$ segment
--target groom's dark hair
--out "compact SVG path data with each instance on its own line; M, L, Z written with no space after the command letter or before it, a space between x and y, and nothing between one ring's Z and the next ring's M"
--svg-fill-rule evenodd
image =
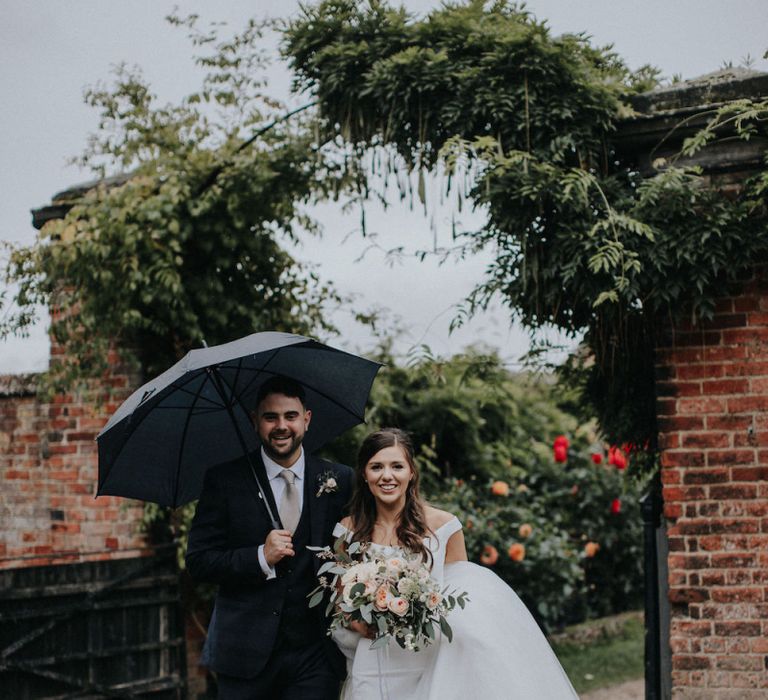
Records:
M254 408L255 411L263 400L268 396L272 394L282 394L286 396L299 399L305 409L306 407L306 394L303 386L295 380L283 375L274 375L265 381L261 386L258 391Z

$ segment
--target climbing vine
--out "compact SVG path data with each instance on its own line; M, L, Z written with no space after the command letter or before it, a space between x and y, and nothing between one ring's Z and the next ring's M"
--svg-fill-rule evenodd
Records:
M684 314L696 321L710 317L721 286L763 257L768 249L764 174L747 182L737 195L726 196L708 184L696 169L683 167L679 161L655 163L656 171L650 178L625 161L613 140L620 120L632 114L631 96L658 84L658 73L648 66L632 72L610 47L594 47L585 35L556 36L521 5L503 1L448 4L419 19L379 1L327 0L307 8L286 27L284 49L295 74L295 87L316 97L325 139L345 144L358 153L378 153L371 161L387 174L403 169L418 172L420 198L424 171L443 168L447 186L487 214L484 227L460 236L468 250L491 249L495 259L459 314L457 324L497 297L531 330L554 326L573 335L583 334L589 353L574 357L564 372L580 385L600 417L602 427L609 439L654 447L655 430L653 349L659 324ZM741 139L765 132L766 104L742 103L717 110L708 126L685 144L683 156L707 145L728 127Z

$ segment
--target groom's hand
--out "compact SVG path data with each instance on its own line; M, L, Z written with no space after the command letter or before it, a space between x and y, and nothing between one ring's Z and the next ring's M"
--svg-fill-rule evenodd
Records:
M273 567L286 556L292 557L295 553L293 548L292 539L292 533L288 530L271 530L267 537L264 546L264 556L270 567Z

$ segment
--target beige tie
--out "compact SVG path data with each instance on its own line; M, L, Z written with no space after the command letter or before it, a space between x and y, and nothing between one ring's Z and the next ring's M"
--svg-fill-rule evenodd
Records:
M286 484L279 508L280 519L284 528L294 533L300 518L299 495L295 482L296 475L291 469L283 468L279 475L285 480Z

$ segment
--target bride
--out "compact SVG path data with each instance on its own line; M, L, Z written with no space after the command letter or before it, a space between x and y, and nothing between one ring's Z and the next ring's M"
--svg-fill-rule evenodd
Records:
M336 525L334 536L367 543L386 554L404 550L421 556L444 588L469 593L469 602L463 610L457 606L447 618L453 630L453 642L443 637L419 652L407 651L392 642L384 648L369 649L375 633L363 623L351 623L350 629L334 629L333 638L347 658L348 676L342 692L342 700L444 700L472 696L486 700L556 700L578 697L535 621L513 591L497 576L485 568L468 562L461 524L457 518L444 511L428 506L419 496L419 476L414 463L412 443L405 432L391 428L372 433L361 443L349 516Z

